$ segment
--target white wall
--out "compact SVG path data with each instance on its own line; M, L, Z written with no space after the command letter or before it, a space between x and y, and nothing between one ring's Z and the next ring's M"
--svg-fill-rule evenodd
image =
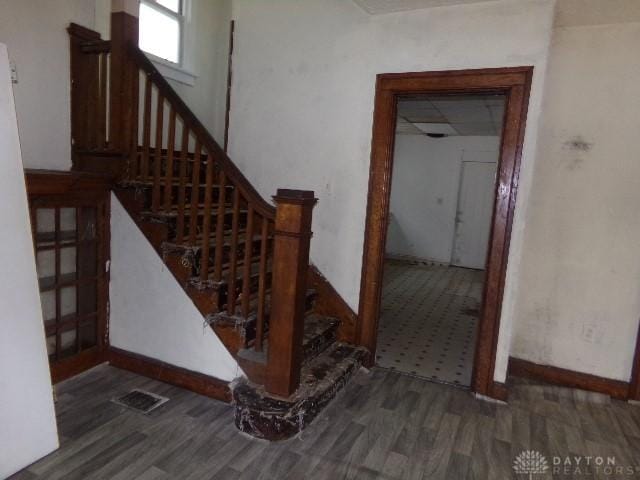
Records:
M70 144L70 91L69 42L66 28L71 21L93 29L95 17L95 0L30 0L26 1L0 0L0 42L6 43L17 66L19 81L14 87L24 165L28 168L37 168L67 170L71 167Z
M0 262L3 287L0 291L0 305L2 332L0 336L0 478L4 478L21 469L57 448L58 440L39 294L22 161L6 46L0 43L0 149L2 153L0 168L0 220L4 228L0 229Z
M588 25L561 26L564 21L576 20L565 14L558 17L560 25L553 37L539 141L540 150L536 166L522 259L521 285L514 313L516 326L511 354L518 358L626 381L630 376L637 329L640 316L640 224L638 213L640 202L640 146L637 139L640 131L640 96L637 91L640 74L640 9L626 19L637 22L594 26ZM591 17L583 12L582 19Z
M450 264L452 253L455 230L455 222L462 165L462 161L486 160L491 157L495 163L498 159L499 137L473 136L455 136L437 139L430 138L425 135L397 135L395 145L390 208L391 215L385 253L394 256L410 257ZM478 152L491 152L491 154L478 154Z
M110 324L110 341L112 346L160 360L167 363L229 381L243 374L236 362L209 326L203 324L205 320L114 195L112 197L111 241Z
M169 79L170 83L197 117L208 129L221 146L224 138L224 128L226 105L226 93L228 62L229 30L231 18L231 0L190 0L190 7L185 25L184 54L184 68L198 76L192 86Z
M348 0L282 0L278 2L257 2L234 0L233 15L237 21L230 140L230 156L264 196L269 197L280 187L313 189L319 199L314 215L311 258L352 308L357 309L359 292L370 152L375 76L379 73L532 65L535 69L508 269L496 374L496 379L503 379L508 358L514 295L519 275L524 208L527 204L535 151L541 96L553 15L554 0L508 0L383 15L370 16Z

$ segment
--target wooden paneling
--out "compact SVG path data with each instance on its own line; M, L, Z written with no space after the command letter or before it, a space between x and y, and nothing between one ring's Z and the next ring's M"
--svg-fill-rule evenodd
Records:
M79 172L69 172L29 169L25 169L25 178L28 196L49 195L62 195L82 192L88 195L95 195L100 196L105 194L111 187L112 183L110 177L106 176L93 175Z
M364 243L360 301L356 334L358 342L370 350L374 360L382 289L382 278L388 220L398 97L403 95L416 94L505 94L507 101L499 164L491 235L487 263L482 313L480 319L473 380L473 390L482 395L490 396L494 394L493 379L500 315L510 236L518 182L518 177L529 94L533 67L512 68L414 73L381 74L377 77L366 224Z

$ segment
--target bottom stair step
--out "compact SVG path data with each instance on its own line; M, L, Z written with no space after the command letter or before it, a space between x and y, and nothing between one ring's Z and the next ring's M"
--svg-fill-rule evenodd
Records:
M313 313L307 315L304 320L303 347L303 358L305 362L308 362L320 354L336 341L337 330L340 322L338 319Z
M245 379L238 380L232 386L232 390L235 407L235 423L238 429L255 437L271 440L281 440L292 437L309 425L318 414L336 395L345 385L349 379L360 367L370 353L364 348L342 343L337 342L302 368L300 387L292 396L286 399L270 396L262 386L253 385Z

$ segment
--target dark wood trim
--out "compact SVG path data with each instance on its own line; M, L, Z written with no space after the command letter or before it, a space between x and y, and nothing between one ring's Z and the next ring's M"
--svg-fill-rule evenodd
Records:
M533 67L504 68L432 72L383 74L377 76L371 152L371 159L361 281L361 289L357 330L358 343L368 348L374 360L381 298L383 266L388 223L395 131L397 101L400 96L415 94L504 94L507 100L496 186L496 193L487 261L485 288L477 342L472 388L476 393L487 396L494 394L493 381L500 315L512 222L518 183L519 170Z
M640 401L640 327L637 332L633 365L630 383L629 388L629 399L632 400Z
M509 401L508 400L508 387L503 383L494 381L490 386L487 396L491 398L505 402Z
M230 26L229 42L228 61L227 84L226 96L225 119L224 141L223 148L225 153L228 153L229 131L230 117L231 95L233 64L234 37L235 31L235 21L231 19Z
M630 388L627 382L616 380L606 378L547 365L543 365L512 357L509 358L508 376L514 376L565 387L586 390L606 394L616 399L625 400L629 399L630 395Z
M129 55L130 49L138 45L139 22L138 18L125 12L111 12L111 48L109 84L110 111L109 118L109 143L111 148L125 153L128 157L134 154L133 148L137 143L137 117L134 121L134 114L138 105L138 95L139 79L138 70Z
M180 387L227 403L231 402L231 393L228 382L203 374L172 365L155 359L131 352L111 347L108 356L110 364L118 368L125 369L144 376Z
M87 191L91 191L104 194L111 189L112 185L110 177L77 172L57 171L47 170L25 169L25 178L28 196L41 195L64 195L76 192Z
M337 334L338 340L349 343L356 343L355 331L357 322L357 315L319 270L315 266L311 264L308 270L308 287L315 290L316 294L314 312L339 319L340 323Z
M101 35L97 32L75 23L70 23L67 29L68 33L73 36L81 40L89 42L101 40Z
M98 346L85 350L74 356L64 360L61 360L50 365L50 369L52 382L54 384L79 374L87 370L107 361L106 351Z

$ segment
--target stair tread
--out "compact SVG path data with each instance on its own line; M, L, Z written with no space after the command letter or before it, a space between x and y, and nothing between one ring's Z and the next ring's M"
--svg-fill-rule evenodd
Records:
M304 323L303 345L310 342L319 335L323 335L327 331L337 327L339 323L339 320L335 318L315 313L310 313L305 316Z
M325 380L335 379L346 369L355 365L359 366L368 354L366 348L336 341L332 346L301 369L300 387L289 398L283 398L270 394L264 390L263 386L254 385L247 381L242 382L234 387L234 394L253 396L257 395L265 399L266 403L272 407L270 411L275 412L289 409L291 405L296 404L327 388Z
M338 319L314 313L305 314L304 324L303 343L303 361L307 363L322 353L330 345L334 343L336 339L335 335L340 322ZM260 363L266 363L268 348L268 336L263 343L263 351L257 352L252 348L241 349L238 353L242 358Z
M235 325L237 326L246 324L255 321L255 314L250 314L249 318L244 318L239 315L229 315L225 310L220 312L214 313L209 316L211 322L216 323L222 323ZM313 289L307 289L306 296L309 297L313 297L317 292ZM269 300L268 298L265 307L265 314L268 316L270 308ZM306 326L306 318L311 315L316 315L314 314L305 314L305 328ZM271 290L269 287L267 290L267 298ZM331 319L338 323L340 322L336 319ZM265 343L269 340L265 339Z

